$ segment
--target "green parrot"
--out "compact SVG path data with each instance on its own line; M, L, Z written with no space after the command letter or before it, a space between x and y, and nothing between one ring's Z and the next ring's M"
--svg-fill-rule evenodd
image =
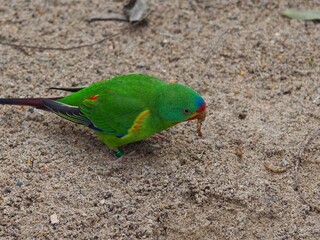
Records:
M145 139L154 134L169 128L181 122L196 119L198 119L198 132L201 136L201 123L204 121L206 112L206 103L200 95L189 87L180 84L172 83L167 83L157 78L143 74L130 74L119 76L81 88L51 88L72 92L71 94L64 97L44 98L0 98L0 104L23 105L35 107L39 109L50 111L62 117L75 123L84 125L93 130L99 137L110 149L114 151L117 157L122 157L123 151L119 148L123 145Z

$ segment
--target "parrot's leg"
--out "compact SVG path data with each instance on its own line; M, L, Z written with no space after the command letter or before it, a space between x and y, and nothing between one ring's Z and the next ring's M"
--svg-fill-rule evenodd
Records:
M122 157L124 153L122 149L118 148L117 150L113 150L114 153L117 158L118 158Z
M122 149L114 146L124 145L122 144L120 144L121 138L116 137L105 134L98 131L96 131L97 134L102 142L106 144L113 152L115 157L119 158L123 156L124 153Z

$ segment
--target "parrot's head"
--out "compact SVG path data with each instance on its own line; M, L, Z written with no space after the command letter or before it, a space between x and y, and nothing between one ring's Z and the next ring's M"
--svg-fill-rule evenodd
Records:
M198 119L202 122L205 117L206 104L202 97L197 92L190 88L186 86L179 84L168 84L160 93L156 102L156 108L159 112L158 113L163 121L169 123L173 125L181 122L191 120Z

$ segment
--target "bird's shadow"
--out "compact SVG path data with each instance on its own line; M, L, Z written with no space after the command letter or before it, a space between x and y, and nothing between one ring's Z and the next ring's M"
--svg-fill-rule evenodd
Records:
M114 160L118 159L115 155L113 151L108 148L98 137L94 132L87 128L83 126L66 122L63 120L55 120L49 123L48 124L49 131L44 131L43 134L52 139L53 138L58 139L56 140L72 146L73 151L79 153L77 152L85 151L93 160L92 155L94 154L103 152L107 159ZM124 150L124 158L128 157L129 158L140 158L144 156L149 159L151 157L155 156L154 153L160 148L157 143L153 140L146 139L138 142L131 143L121 148ZM100 160L105 162L105 158Z

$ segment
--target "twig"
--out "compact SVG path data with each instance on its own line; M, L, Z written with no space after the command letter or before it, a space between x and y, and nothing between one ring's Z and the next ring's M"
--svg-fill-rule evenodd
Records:
M305 204L309 206L311 211L316 211L320 213L320 207L314 205L307 200L303 191L301 190L300 185L300 179L298 173L298 171L302 161L302 156L306 148L314 139L314 138L320 134L320 127L311 132L308 136L305 141L305 144L300 148L298 152L295 156L294 158L295 164L293 172L294 180L294 188L298 193L301 199Z
M24 48L17 46L13 46L13 48L17 49L15 50L21 51L24 55L29 56L30 56L30 52L29 54Z
M112 37L119 35L124 32L131 29L133 27L138 25L142 22L150 15L152 11L148 11L150 12L142 19L126 27L125 27L118 32L110 35L95 42L86 44L69 47L50 47L36 46L32 45L18 44L7 42L0 40L0 45L9 46L14 48L15 49L19 49L20 51L24 48L32 49L40 51L68 51L81 48L89 47L100 44L104 42Z
M51 47L35 46L31 45L17 44L6 42L0 42L1 45L4 45L13 47L13 48L21 50L21 49L26 48L42 51L48 51L52 50L63 51L69 51L75 49L87 47L93 46L101 43L107 40L109 38L107 37L93 43L80 45L76 46L69 47L63 48L65 47ZM115 36L119 33L112 35Z
M86 20L90 23L96 21L124 21L128 22L128 19L123 14L109 13L107 14L103 14L91 16L91 17Z

